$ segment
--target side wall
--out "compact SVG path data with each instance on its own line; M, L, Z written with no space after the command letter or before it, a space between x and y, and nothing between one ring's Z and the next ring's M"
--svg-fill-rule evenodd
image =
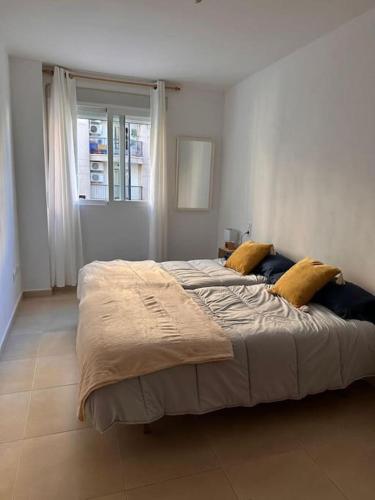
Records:
M22 285L24 290L45 290L50 289L50 274L46 201L43 129L43 102L42 67L41 62L11 57L10 62L10 75L12 102L13 136L14 144L14 157L16 172L17 199L20 231L20 249L22 268Z
M21 286L18 244L15 189L11 134L11 110L10 103L8 57L3 48L0 45L0 348L3 342L21 293Z
M375 214L375 65L374 51L375 37L375 10L372 10L230 89L225 98L224 151L221 199L219 221L219 242L225 227L246 228L249 221L253 222L255 239L273 242L280 251L296 259L309 255L341 267L346 278L375 291L375 270L373 259L375 244L374 218Z

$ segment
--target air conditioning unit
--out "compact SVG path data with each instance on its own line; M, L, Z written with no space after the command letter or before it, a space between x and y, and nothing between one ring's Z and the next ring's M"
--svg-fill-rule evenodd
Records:
M97 183L101 184L105 183L105 177L103 173L90 172L90 179L92 183Z
M97 161L99 162L93 161L91 162L90 163L90 170L93 171L104 172L104 163L99 161Z
M101 136L103 132L103 127L101 122L99 121L90 121L90 135L93 136Z

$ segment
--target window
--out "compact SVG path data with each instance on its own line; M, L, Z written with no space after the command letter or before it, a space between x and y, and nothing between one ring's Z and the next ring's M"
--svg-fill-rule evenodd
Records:
M89 200L115 201L132 200L140 201L148 199L149 183L149 167L150 121L144 117L128 116L110 109L103 109L86 106L79 106L77 124L78 178L79 198Z

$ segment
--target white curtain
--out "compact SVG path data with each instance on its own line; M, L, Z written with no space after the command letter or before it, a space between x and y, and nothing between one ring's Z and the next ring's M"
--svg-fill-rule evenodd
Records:
M167 259L167 223L168 211L167 188L166 135L166 114L165 83L158 80L156 89L153 89L151 95L151 126L150 149L151 164L150 181L149 212L149 258L159 262Z
M76 139L76 93L75 80L70 77L69 73L59 67L55 67L48 108L48 152L47 175L47 196L51 275L51 285L59 287L77 284L78 271L83 264L82 244L77 184Z

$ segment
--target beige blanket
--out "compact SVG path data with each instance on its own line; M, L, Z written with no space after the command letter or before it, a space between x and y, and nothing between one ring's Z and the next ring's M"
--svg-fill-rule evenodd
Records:
M152 285L165 287L176 283L175 278L165 271L153 261L149 260L134 262L119 260L111 261L94 261L86 265L80 270L78 283L77 294L79 299L83 299L85 294L92 289L97 290L98 288L119 287L123 288L148 286Z
M95 263L85 270L85 280L81 282L80 314L77 338L77 353L81 371L79 402L79 419L84 420L84 405L89 395L96 389L122 380L147 374L177 365L203 363L228 359L233 357L232 344L220 327L192 300L179 284L156 264L150 261L144 262L123 262L121 267L118 262L112 263Z

